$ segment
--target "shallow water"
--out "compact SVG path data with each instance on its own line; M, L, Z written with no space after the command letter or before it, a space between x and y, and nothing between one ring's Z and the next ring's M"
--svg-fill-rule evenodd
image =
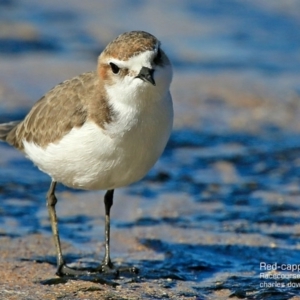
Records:
M94 67L94 61L107 42L120 32L137 28L149 31L160 37L174 64L175 74L172 90L176 113L175 128L162 158L142 181L116 192L115 204L112 210L112 253L116 263L134 265L141 269L140 275L129 284L122 279L116 282L134 289L147 282L171 292L181 299L290 299L299 293L299 279L287 279L288 275L300 275L296 272L267 271L261 268L261 262L298 265L300 258L299 250L300 210L299 110L300 40L300 1L229 1L226 5L221 1L165 1L159 4L136 1L111 1L107 4L100 4L96 1L46 1L40 2L31 0L24 3L6 0L0 3L0 123L22 118L33 103L48 89L62 80ZM20 154L6 145L0 143L0 234L3 250L8 237L13 246L15 241L40 235L50 240L51 232L45 205L45 196L50 178L40 172ZM58 192L58 209L61 237L67 245L66 260L76 266L95 266L103 250L103 232L104 216L102 204L103 193L74 191L59 185ZM19 260L55 264L54 247L48 252L36 250L20 256ZM269 274L282 273L287 277L279 280L259 278L264 274ZM145 299L153 299L153 295L144 291L139 295Z

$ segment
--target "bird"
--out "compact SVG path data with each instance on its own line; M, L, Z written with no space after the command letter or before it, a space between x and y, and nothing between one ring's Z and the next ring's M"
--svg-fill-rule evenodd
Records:
M119 35L107 45L98 57L96 70L82 74L58 84L34 104L24 119L0 124L0 139L19 150L43 172L49 175L51 179L50 187L46 195L47 205L56 252L58 276L80 275L83 271L68 266L63 256L58 228L58 220L55 207L58 200L55 194L56 184L60 183L70 188L86 190L104 190L105 226L105 256L96 271L103 272L114 269L110 253L110 212L113 202L115 189L129 185L140 180L145 176L162 154L171 134L174 115L172 98L170 90L173 74L172 65L159 40L150 33L143 31L129 31Z

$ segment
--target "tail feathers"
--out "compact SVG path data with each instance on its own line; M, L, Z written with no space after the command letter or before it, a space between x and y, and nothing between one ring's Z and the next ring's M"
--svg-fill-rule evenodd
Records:
M6 141L7 136L12 129L18 124L21 122L19 121L13 121L11 122L0 124L0 140L5 141Z

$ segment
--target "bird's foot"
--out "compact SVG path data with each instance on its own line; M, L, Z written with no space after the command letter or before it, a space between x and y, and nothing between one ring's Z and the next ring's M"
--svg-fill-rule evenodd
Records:
M69 267L65 264L64 263L60 265L57 270L56 275L60 277L69 276L84 276L91 275L92 271L91 271L87 269L74 269Z
M132 274L130 275L136 275L139 273L139 269L135 267L129 266L125 266L115 267L110 261L108 264L104 263L102 263L98 269L100 273L110 275L114 274L116 277L117 278L120 276Z
M99 267L95 268L76 269L68 266L64 263L59 266L57 270L56 275L60 277L73 277L88 276L86 277L93 276L99 274L103 275L105 279L106 278L116 279L120 277L120 276L125 277L129 276L136 275L139 273L139 269L135 267L129 266L125 266L115 267L111 262L108 264L102 263Z

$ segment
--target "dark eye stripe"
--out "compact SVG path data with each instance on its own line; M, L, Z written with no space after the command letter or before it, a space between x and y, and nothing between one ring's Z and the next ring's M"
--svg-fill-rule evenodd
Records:
M159 47L157 53L157 54L153 61L156 65L161 65L163 64L162 53L161 49Z

